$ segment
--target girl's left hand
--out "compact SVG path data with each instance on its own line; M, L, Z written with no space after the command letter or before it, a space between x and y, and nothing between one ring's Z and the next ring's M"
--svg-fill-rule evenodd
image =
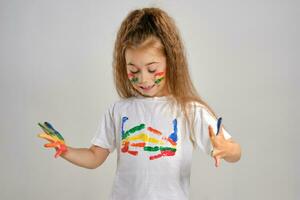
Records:
M230 151L230 142L225 139L223 131L223 128L220 128L218 136L217 134L216 136L211 125L209 125L209 134L211 143L213 147L213 149L211 152L211 156L214 158L215 162L215 166L218 167L220 166L221 159L227 156Z
M53 127L50 123L46 122L44 124L40 123L37 124L43 129L44 133L39 134L38 137L48 140L50 143L45 144L44 147L49 148L53 148L53 146L56 150L55 158L56 158L62 154L67 151L67 147L65 143L65 141L62 135L56 130Z

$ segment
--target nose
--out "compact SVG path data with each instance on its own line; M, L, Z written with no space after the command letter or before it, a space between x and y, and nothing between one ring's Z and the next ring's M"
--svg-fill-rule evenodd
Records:
M144 84L145 83L150 82L150 75L146 70L142 70L144 71L141 71L140 83Z

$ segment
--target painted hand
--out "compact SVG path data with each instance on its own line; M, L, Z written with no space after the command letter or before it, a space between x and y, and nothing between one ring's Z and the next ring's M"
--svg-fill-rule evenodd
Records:
M209 124L209 134L211 143L213 147L213 149L211 152L211 156L214 158L215 162L215 166L218 167L220 166L221 159L227 156L230 151L230 142L225 139L223 131L223 128L220 128L219 133L220 134L216 135L215 134L212 127Z
M39 126L43 129L44 133L39 134L38 137L48 140L50 143L45 144L44 147L49 148L50 148L54 147L56 150L55 159L63 153L67 151L67 147L65 143L64 139L60 133L54 129L50 123L46 122L43 123L45 124L38 123Z

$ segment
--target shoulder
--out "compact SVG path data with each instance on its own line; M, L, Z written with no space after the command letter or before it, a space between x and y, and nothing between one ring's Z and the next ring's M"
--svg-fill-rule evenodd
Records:
M197 101L192 101L188 103L189 106L193 108L201 109L205 108L203 109L207 109L205 105Z
M127 108L132 104L133 100L133 98L129 97L131 98L123 98L116 100L113 102L109 104L108 105L106 110L111 113L115 113L115 112L123 110Z
M207 116L215 118L214 114L213 114L207 106L197 101L192 101L189 103L189 107L196 115Z
M209 109L203 104L197 101L192 101L188 103L188 105L189 109L193 109L192 110L197 112L205 110L205 111L209 111Z

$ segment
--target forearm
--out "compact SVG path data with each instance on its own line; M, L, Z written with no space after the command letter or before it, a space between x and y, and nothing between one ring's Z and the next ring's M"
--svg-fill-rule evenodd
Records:
M236 162L240 160L241 156L241 148L239 144L234 142L231 142L230 145L230 150L228 151L228 155L225 156L224 159L225 160L228 162Z
M70 162L78 166L90 169L94 169L95 168L99 165L97 162L97 160L95 154L90 149L86 148L78 148L66 147L68 148L67 152L63 153L61 156L61 157Z

